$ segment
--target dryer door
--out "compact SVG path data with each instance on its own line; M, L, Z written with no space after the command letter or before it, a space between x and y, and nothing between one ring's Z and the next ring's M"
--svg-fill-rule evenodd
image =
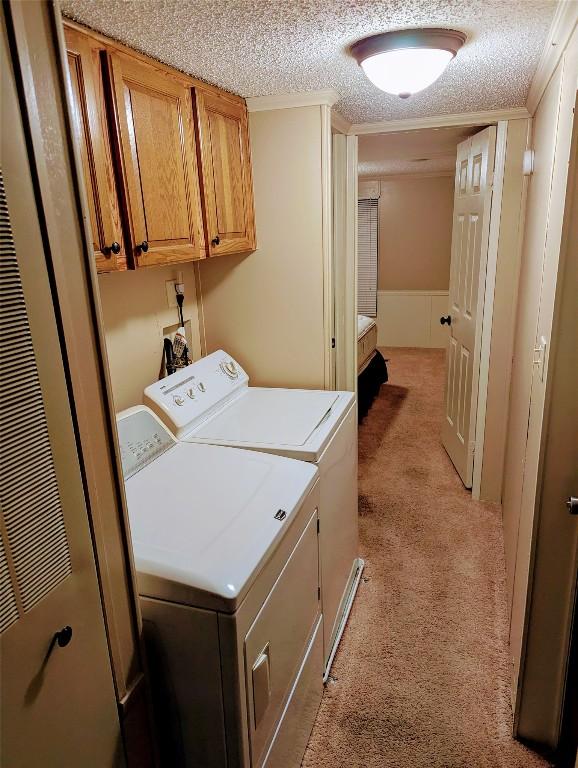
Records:
M261 765L307 651L312 633L319 617L317 513L310 520L279 577L247 634L245 640L245 660L247 672L247 693L252 762L255 767Z

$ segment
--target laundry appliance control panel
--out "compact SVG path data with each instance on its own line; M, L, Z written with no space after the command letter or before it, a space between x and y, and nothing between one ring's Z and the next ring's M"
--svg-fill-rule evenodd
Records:
M117 424L124 480L127 480L162 454L176 443L175 439L160 421L149 409L142 406L137 406L117 414Z
M186 435L247 388L249 379L242 367L229 355L223 351L219 350L147 387L144 392L144 402L167 423L178 439Z

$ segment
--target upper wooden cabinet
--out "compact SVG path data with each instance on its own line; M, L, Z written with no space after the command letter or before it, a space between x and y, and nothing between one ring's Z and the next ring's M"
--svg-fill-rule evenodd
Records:
M109 53L116 127L121 151L120 156L133 258L138 266L189 261L201 257L201 230L202 224L191 94L187 84L139 60L120 53Z
M93 246L98 272L104 272L127 269L127 262L121 222L121 216L107 123L100 56L104 47L83 33L67 28L65 32L71 87L73 129L80 153L86 186L89 214L93 240Z
M91 31L66 20L65 29L71 85L74 130L82 159L96 262L99 272L162 264L171 264L224 254L248 252L255 249L253 194L246 105L243 100L205 84Z
M195 88L196 115L199 140L199 154L201 170L201 185L205 217L207 249L210 256L255 250L255 224L253 204L253 192L246 107L244 103L202 88Z

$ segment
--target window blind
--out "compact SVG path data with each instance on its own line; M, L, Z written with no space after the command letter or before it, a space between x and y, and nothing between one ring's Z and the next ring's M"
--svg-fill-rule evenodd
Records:
M378 199L359 199L358 205L358 313L373 317L377 316L377 277L378 255L377 245L378 241Z

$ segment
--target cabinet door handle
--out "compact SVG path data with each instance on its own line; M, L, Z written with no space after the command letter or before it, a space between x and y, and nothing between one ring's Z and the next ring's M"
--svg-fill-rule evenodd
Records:
M117 255L119 254L121 249L120 244L116 241L114 241L111 245L109 249L113 254Z
M146 253L149 249L149 245L147 241L143 240L138 246L137 244L137 248L144 253Z
M220 243L220 237L217 235L216 237L211 240L213 246L218 246Z
M451 325L452 323L452 319L450 315L448 315L448 316L440 318L440 324L445 325L443 324Z

